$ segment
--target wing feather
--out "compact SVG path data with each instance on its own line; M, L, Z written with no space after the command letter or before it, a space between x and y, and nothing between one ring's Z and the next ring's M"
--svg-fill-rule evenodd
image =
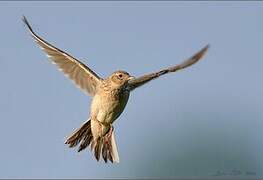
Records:
M148 82L161 76L168 73L175 72L178 70L183 69L192 65L200 60L204 55L207 51L209 47L209 45L206 45L205 47L191 57L186 60L180 64L175 66L170 67L150 74L144 75L140 77L133 79L128 82L128 86L130 90L134 90L134 89L143 85Z
M46 41L36 34L31 27L24 15L23 18L23 22L25 23L29 30L32 36L36 42L52 61L52 63L57 65L59 69L60 70L68 77L75 82L76 85L85 92L92 96L94 96L96 92L96 89L103 79L101 78L94 72L84 64L67 53L57 48Z

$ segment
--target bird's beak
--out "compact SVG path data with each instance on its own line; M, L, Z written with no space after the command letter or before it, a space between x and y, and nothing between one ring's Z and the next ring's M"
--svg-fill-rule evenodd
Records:
M135 79L135 77L134 76L130 76L128 79L128 81Z

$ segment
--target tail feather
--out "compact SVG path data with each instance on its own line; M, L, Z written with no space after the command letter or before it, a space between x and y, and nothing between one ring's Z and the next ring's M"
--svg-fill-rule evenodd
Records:
M102 140L103 142L103 140L100 136L97 140L94 151L94 155L97 161L99 161L101 152L101 148L103 144Z
M107 163L108 159L109 160L113 163L114 161L112 155L112 150L111 146L110 141L106 142L108 141L105 141L102 148L102 156L105 163Z
M82 151L90 145L91 147L91 151L94 151L94 155L97 161L99 161L101 156L106 164L109 161L118 163L119 162L119 158L116 144L114 136L114 132L113 130L102 137L99 137L95 139L94 138L92 134L91 125L91 120L87 120L81 127L74 131L72 135L65 141L65 144L69 144L70 149L71 148L76 146L79 144L78 152Z
M119 163L119 157L116 143L115 138L114 132L113 130L111 137L111 151L112 157L114 162Z
M113 163L114 162L111 154L109 150L108 152L108 156L109 160Z
M85 138L84 134L90 134L92 137L91 129L91 125L90 121L91 120L87 121L79 128L74 131L72 135L68 138L67 139L65 142L65 144L69 144L70 149L71 148L77 146L83 138Z
M102 155L103 159L105 162L106 163L107 163L108 157L108 153L109 155L108 150L108 145L109 144L105 143L102 148Z
M89 145L91 142L93 138L91 131L86 131L86 132L82 141L79 147L78 152L82 151L84 149L89 146Z

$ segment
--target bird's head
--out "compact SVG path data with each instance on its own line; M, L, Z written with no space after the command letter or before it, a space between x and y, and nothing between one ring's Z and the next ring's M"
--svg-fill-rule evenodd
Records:
M133 79L135 78L128 73L124 71L120 70L119 71L115 71L115 72L111 74L109 78L112 83L113 86L117 87L121 87L126 85L129 80Z

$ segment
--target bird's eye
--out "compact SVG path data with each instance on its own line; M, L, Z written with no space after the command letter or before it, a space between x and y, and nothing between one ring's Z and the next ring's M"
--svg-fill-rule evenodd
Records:
M121 74L119 74L118 77L121 78L124 76Z

